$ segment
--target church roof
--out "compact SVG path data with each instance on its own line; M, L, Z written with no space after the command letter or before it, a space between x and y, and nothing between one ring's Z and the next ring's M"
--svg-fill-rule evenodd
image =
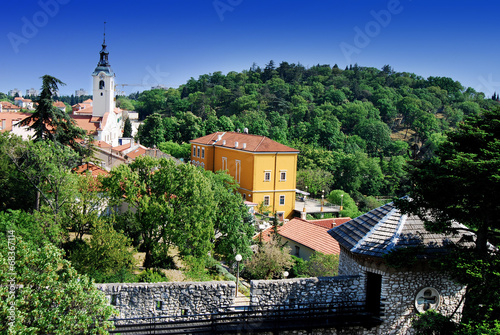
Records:
M392 202L372 210L367 213L331 229L328 233L337 240L339 244L349 250L353 253L367 256L382 257L394 249L398 248L424 246L426 253L431 253L443 251L444 247L453 243L457 243L466 235L473 236L472 232L458 235L449 235L434 233L427 231L422 220L418 216L402 214ZM463 226L455 222L456 227ZM473 242L467 242L468 245Z
M190 141L190 143L208 145L213 145L217 147L223 147L235 149L243 151L254 152L288 152L299 153L299 151L279 143L264 136L233 132L217 132ZM242 148L244 144L246 148ZM236 147L236 142L239 145Z

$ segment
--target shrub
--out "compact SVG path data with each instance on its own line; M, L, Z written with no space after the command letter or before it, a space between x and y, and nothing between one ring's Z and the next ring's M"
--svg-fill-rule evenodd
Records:
M155 268L151 269L147 269L139 274L137 277L137 281L140 282L150 283L163 282L167 282L168 280L167 276L159 269Z

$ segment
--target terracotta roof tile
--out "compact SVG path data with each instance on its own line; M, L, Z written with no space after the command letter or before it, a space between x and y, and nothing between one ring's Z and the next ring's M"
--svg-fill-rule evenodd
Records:
M340 254L340 248L338 242L333 239L328 233L328 229L319 225L313 223L299 218L293 218L292 220L285 222L282 226L278 227L278 234L283 237L316 251L326 254ZM262 241L267 242L269 241L274 233L273 227L270 227L262 232ZM253 238L258 241L260 238L259 234Z
M8 101L0 101L1 106L2 104L2 109L9 109L20 110L21 108L19 106L15 105Z
M236 149L244 151L255 152L291 152L298 153L299 151L290 147L283 145L264 136L232 132L218 132L189 141L191 143L209 145L214 145L218 147L224 147ZM238 147L236 147L236 142L238 143ZM220 134L220 140L218 140Z
M115 151L121 152L126 150L130 148L131 147L131 143L128 143L118 146L113 147L112 150Z
M78 127L82 128L84 130L89 134L96 134L99 126L99 123L93 122L91 120L91 115L73 115L72 118L76 123Z
M96 140L93 144L98 147L103 148L111 148L112 146L106 142L105 142L101 140L97 141Z
M130 152L126 154L126 156L132 159L135 159L136 157L144 155L146 153L146 149L144 147L140 146Z
M87 163L82 165L75 168L75 172L79 174L82 174L88 172L86 171L90 171L93 176L104 175L108 175L109 173L100 167L92 163Z
M342 218L332 218L324 219L310 220L306 220L309 222L330 229L336 226L338 226L342 224L351 220L352 219L348 217L344 217Z

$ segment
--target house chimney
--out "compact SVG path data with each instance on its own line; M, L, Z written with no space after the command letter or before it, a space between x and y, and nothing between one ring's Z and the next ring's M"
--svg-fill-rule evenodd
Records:
M223 140L222 145L225 146L226 144L226 140Z
M246 143L243 143L242 146L243 149L246 149Z
M238 142L236 140L235 144L235 148L238 148Z
M217 141L220 141L222 139L222 135L220 133L217 138Z

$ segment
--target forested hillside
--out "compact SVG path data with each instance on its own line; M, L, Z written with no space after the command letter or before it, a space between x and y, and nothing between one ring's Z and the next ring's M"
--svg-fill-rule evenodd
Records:
M181 143L217 131L242 131L246 127L251 134L264 135L300 150L297 187L302 188L307 185L309 190L317 194L323 190L342 189L361 202L368 196L391 196L404 194L406 177L403 167L408 159L424 158L432 155L433 148L444 139L443 132L455 127L468 116L476 115L483 109L491 109L498 102L471 88L465 88L458 82L446 77L430 77L425 79L413 73L397 72L387 65L380 69L355 65L340 69L335 65L319 65L308 68L300 65L283 62L277 66L271 61L263 69L254 64L250 69L240 72L204 74L177 88L151 90L118 99L118 104L127 109L135 108L145 121L137 135L143 144L151 146L167 141Z

